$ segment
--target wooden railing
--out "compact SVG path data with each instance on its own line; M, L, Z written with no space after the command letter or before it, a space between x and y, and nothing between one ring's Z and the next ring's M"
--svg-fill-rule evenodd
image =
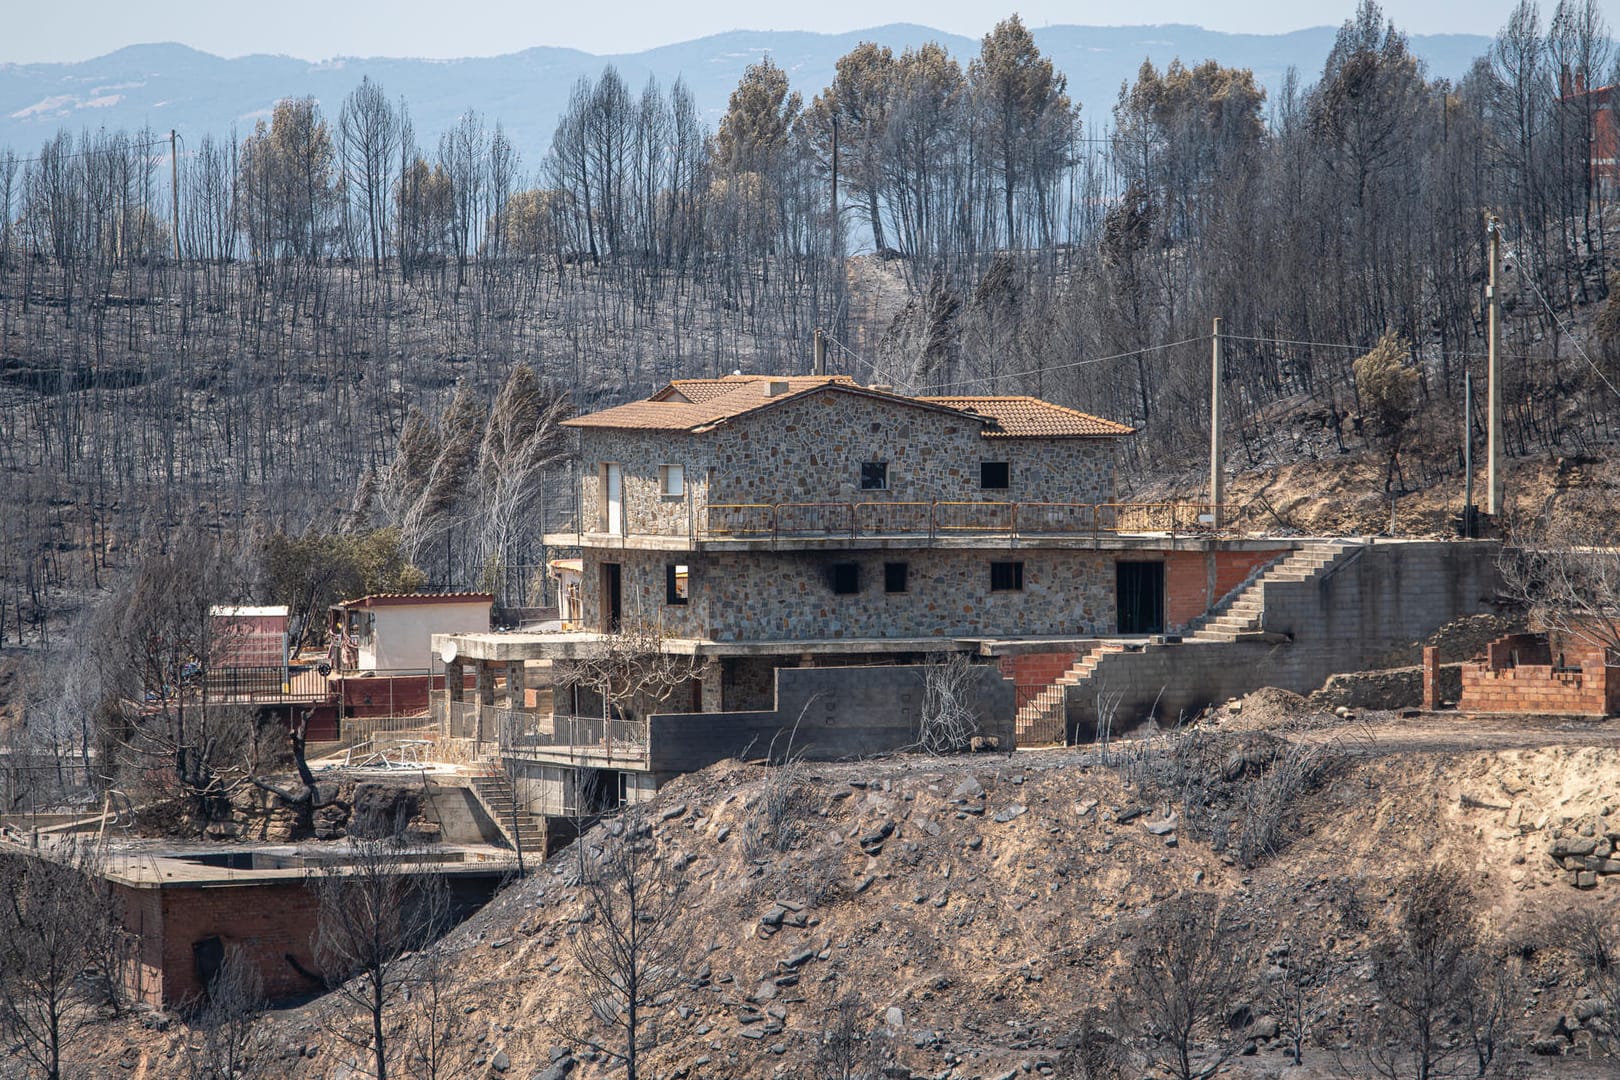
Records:
M986 536L1033 537L1099 537L1107 535L1219 535L1230 530L1233 508L1204 503L1091 503L960 501L866 501L860 502L711 504L706 507L699 539L771 541L785 539Z

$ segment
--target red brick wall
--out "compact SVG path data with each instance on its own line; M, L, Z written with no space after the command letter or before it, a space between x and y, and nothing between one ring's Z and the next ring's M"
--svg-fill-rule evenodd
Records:
M1609 688L1609 669L1600 666L1576 672L1556 672L1550 665L1524 665L1496 670L1485 665L1471 664L1462 668L1462 693L1458 703L1458 710L1493 713L1607 715L1614 709L1615 697Z
M1015 707L1020 708L1060 677L1077 661L1079 654L1074 651L1031 653L999 657L998 665L1004 677L1012 679L1015 685Z
M1166 624L1172 632L1184 629L1190 622L1206 613L1212 605L1241 583L1256 568L1272 561L1290 549L1278 549L1204 552L1190 551L1166 553ZM1210 590L1210 572L1212 562L1214 571L1214 590Z
M142 1000L161 1007L175 1007L200 992L192 951L194 942L218 935L228 949L241 948L257 963L267 997L291 997L317 988L285 959L291 953L306 970L315 971L310 939L317 922L318 902L300 881L281 884L154 889L119 887L124 896L124 924L140 937L137 992Z
M1487 647L1487 665L1493 669L1500 670L1512 668L1516 659L1519 664L1549 666L1552 662L1551 649L1545 636L1534 634L1514 634L1495 639Z

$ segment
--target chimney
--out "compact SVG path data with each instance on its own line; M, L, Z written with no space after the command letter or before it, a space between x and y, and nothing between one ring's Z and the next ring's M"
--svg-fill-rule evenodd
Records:
M787 393L791 387L787 379L766 379L763 383L763 393L765 397L770 398Z

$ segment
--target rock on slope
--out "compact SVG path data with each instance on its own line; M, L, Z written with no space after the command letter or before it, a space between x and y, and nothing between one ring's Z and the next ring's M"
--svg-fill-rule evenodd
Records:
M911 759L798 768L782 829L770 831L764 802L784 791L781 772L729 762L669 785L650 808L651 835L662 852L686 865L685 911L674 932L688 948L683 984L655 1014L658 1039L646 1076L819 1076L824 1030L850 1026L892 1066L888 1075L995 1077L1054 1063L1083 1011L1108 1004L1136 925L1177 890L1212 890L1235 902L1257 954L1283 930L1325 943L1345 964L1329 1025L1335 1039L1352 1043L1373 999L1366 964L1369 943L1393 912L1394 882L1416 867L1443 862L1480 896L1488 923L1511 941L1536 942L1563 915L1584 906L1615 913L1620 882L1582 892L1552 854L1555 833L1587 821L1620 830L1620 754L1608 746L1376 755L1346 743L1327 759L1317 787L1284 815L1282 850L1246 870L1235 857L1248 785L1257 783L1278 742L1253 734L1203 738L1169 770L1132 750L1105 767L1077 751L1026 753L1009 758ZM599 1064L560 1055L555 1024L588 1008L568 935L581 915L568 851L530 879L509 889L452 937L456 991L470 1004L466 1068L506 1065L515 1075L596 1075ZM1555 952L1527 945L1538 988L1514 1017L1522 1043L1553 1027L1584 993ZM308 1065L313 1076L354 1052L334 1044ZM1536 1058L1531 1075L1581 1075L1579 1067ZM1245 1069L1281 1068L1283 1057L1263 1045ZM297 1023L317 1024L323 1003L304 1010ZM583 838L588 849L606 838L600 825Z

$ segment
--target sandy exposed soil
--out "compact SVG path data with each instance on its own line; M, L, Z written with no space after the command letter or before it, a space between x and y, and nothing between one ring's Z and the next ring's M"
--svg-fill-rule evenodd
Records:
M1119 747L1107 762L1092 748L944 759L910 757L803 768L787 834L774 843L759 802L779 772L731 762L669 784L652 807L656 844L687 864L684 912L676 929L689 979L658 1012L648 1075L704 1077L820 1076L819 1038L842 1001L893 1075L1002 1078L1055 1061L1079 1014L1110 1001L1137 926L1177 890L1214 890L1238 907L1245 927L1238 944L1262 952L1283 934L1329 946L1342 964L1305 1069L1290 1070L1274 1041L1237 1063L1242 1076L1370 1075L1356 1056L1373 998L1367 950L1392 916L1399 878L1420 866L1441 865L1477 897L1486 927L1527 951L1527 983L1512 1022L1519 1043L1548 1034L1585 993L1565 955L1545 944L1571 912L1587 909L1620 916L1620 874L1582 891L1548 853L1555 831L1585 821L1620 830L1620 725L1371 714L1349 720L1309 712L1293 695L1263 690L1184 744L1178 774L1140 744ZM524 1079L542 1074L560 1040L554 1022L582 1008L581 981L567 937L581 913L567 853L512 888L452 935L454 987L464 1012L456 1075L487 1075L493 1062ZM1282 849L1247 869L1233 856L1247 777L1222 778L1222 761L1277 748L1279 738L1321 747L1326 765L1317 786L1289 809ZM355 1052L324 1033L333 1005L324 1001L272 1015L259 1054L274 1076L347 1077ZM85 1075L173 1076L178 1035L110 1025ZM1616 1075L1611 1063L1588 1057L1581 1033L1567 1055L1551 1059L1513 1051L1515 1076L1577 1078ZM584 1059L571 1076L609 1075ZM1190 776L1203 794L1197 805L1183 801ZM1173 811L1180 825L1162 835L1156 829Z

